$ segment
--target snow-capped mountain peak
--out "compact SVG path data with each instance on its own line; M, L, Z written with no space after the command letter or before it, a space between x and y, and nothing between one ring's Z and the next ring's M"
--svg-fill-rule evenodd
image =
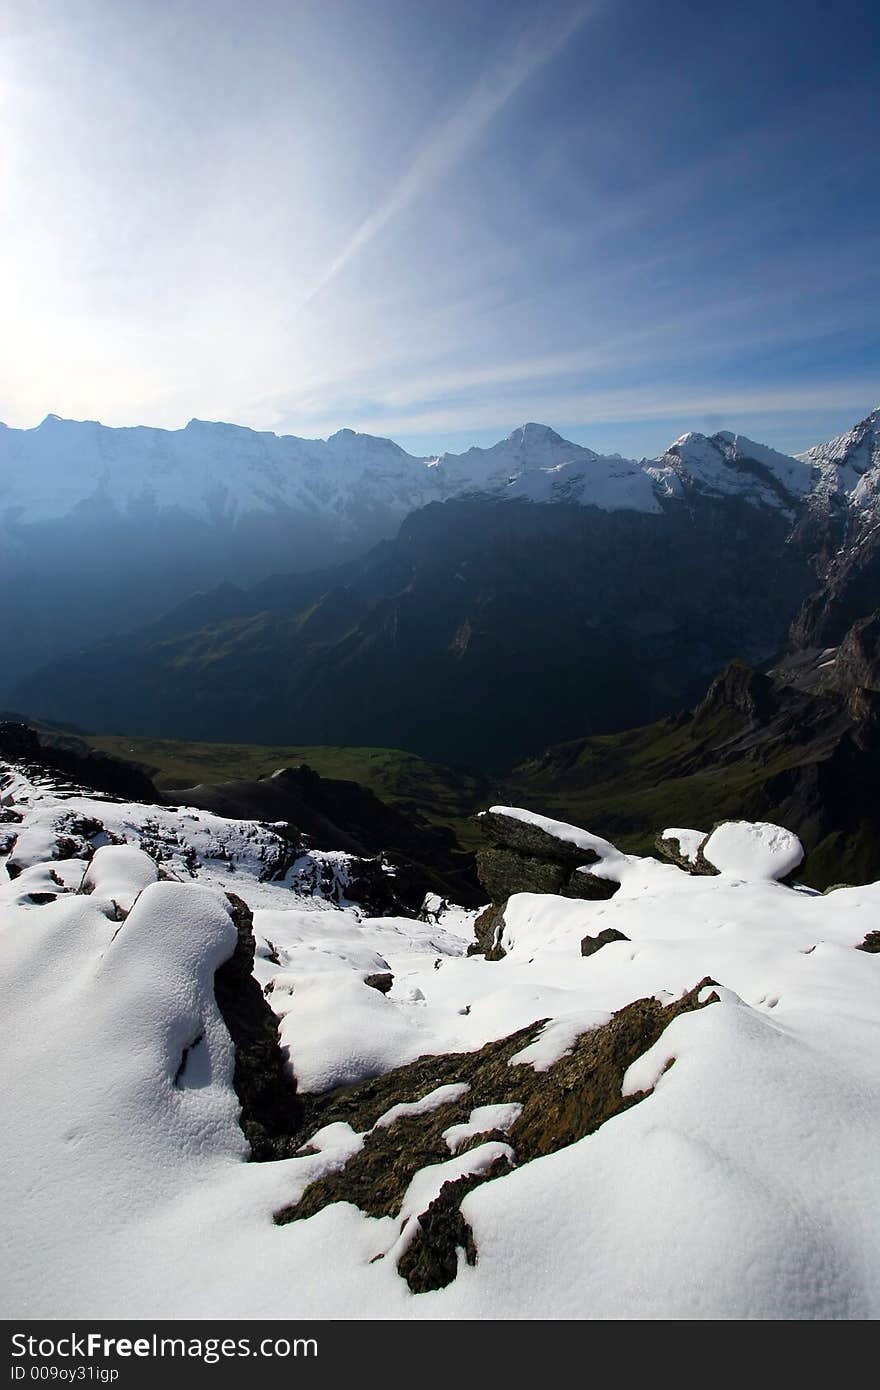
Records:
M570 447L580 447L573 446L549 426L534 422L527 422L510 433L505 442L525 448L546 445Z
M848 432L831 440L814 446L798 456L802 461L811 465L818 475L816 490L817 496L828 501L845 499L858 508L872 505L880 487L880 406L878 406Z
M660 461L661 466L667 468L681 479L696 485L699 490L722 495L738 495L755 504L792 512L796 505L810 490L813 478L812 469L807 461L784 454L730 431L720 431L710 437L698 432L687 432L674 442Z
M862 471L880 461L880 404L849 431L829 441L815 445L796 457L815 464L851 462L862 466Z

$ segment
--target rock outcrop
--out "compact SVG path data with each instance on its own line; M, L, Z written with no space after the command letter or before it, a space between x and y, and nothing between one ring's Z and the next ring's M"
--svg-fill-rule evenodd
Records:
M475 920L475 941L470 948L471 954L484 954L487 960L498 960L506 954L500 940L504 929L504 907L509 897L519 892L546 893L587 900L607 900L618 890L619 882L589 872L590 866L601 862L597 850L575 842L580 832L569 826L576 839L566 839L552 828L558 824L539 817L523 819L497 808L478 814L476 820L486 843L476 854L477 872L481 885L493 901Z
M617 883L580 870L600 861L598 852L558 837L540 825L519 819L492 809L479 815L476 820L487 844L476 853L478 880L497 904L518 892L553 893L566 897L599 900L610 898L619 887Z
M702 845L709 836L704 832L666 830L657 835L654 841L654 847L663 858L692 875L717 875L719 871L703 857L701 851Z
M718 719L733 716L740 721L744 720L756 724L765 724L776 711L778 703L772 680L740 660L734 660L713 680L704 698L694 711L694 722L697 729Z
M607 928L598 933L595 937L587 935L581 940L581 957L588 957L596 953L605 946L616 941L626 941L630 940L625 934L613 928Z
M428 1056L350 1088L305 1099L304 1141L338 1121L365 1135L362 1146L343 1166L310 1184L297 1202L276 1212L277 1225L307 1219L334 1202L350 1202L373 1217L399 1215L408 1187L418 1171L450 1161L453 1125L467 1125L470 1115L483 1106L509 1105L515 1117L502 1129L474 1130L454 1154L474 1153L474 1170L443 1184L436 1197L404 1223L403 1239L378 1256L391 1255L414 1293L444 1287L456 1277L459 1248L472 1265L479 1255L470 1227L459 1207L464 1196L478 1185L502 1177L513 1167L555 1152L593 1132L608 1120L642 1100L649 1092L622 1093L625 1071L654 1044L675 1017L718 1000L711 980L706 978L675 1002L664 1005L654 998L638 999L614 1014L608 1023L583 1033L563 1056L541 1071L516 1057L541 1034L545 1019L469 1053ZM445 1088L450 1087L449 1098L413 1114L411 1104ZM393 1120L388 1112L400 1104L403 1113Z
M295 1136L302 1119L302 1104L297 1094L295 1079L286 1066L278 1034L278 1022L253 975L255 944L252 911L237 895L227 894L231 917L238 933L238 942L232 957L215 972L214 987L218 1007L235 1047L234 1087L241 1105L240 1125L250 1145L252 1159L259 1161L290 1157L297 1147Z
M852 625L837 650L835 664L837 681L841 689L852 690L859 688L880 691L880 609Z
M3 721L0 725L0 758L22 764L33 771L42 769L61 774L61 779L83 789L122 799L157 804L161 798L146 771L136 765L110 755L91 750L80 740L67 737L55 743L52 737L23 722Z

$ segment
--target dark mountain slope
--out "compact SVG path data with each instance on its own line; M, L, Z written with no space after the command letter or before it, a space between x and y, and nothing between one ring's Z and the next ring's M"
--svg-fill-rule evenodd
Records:
M433 504L407 518L397 538L333 574L267 582L250 592L223 589L145 629L59 660L20 686L15 703L47 716L71 719L93 728L181 738L402 747L440 761L496 769L564 737L640 724L697 699L713 672L734 655L762 663L780 648L790 621L815 582L806 558L787 543L788 523L782 513L730 498L695 497L669 504L660 514L473 498Z
M696 711L622 733L561 744L514 770L505 789L512 800L581 824L600 824L625 848L649 851L656 832L671 826L710 830L715 822L728 817L771 821L792 828L802 840L808 852L801 880L820 889L841 881L865 882L880 876L880 615L859 624L837 651L825 654L822 662L783 668L771 679L736 661L717 678Z

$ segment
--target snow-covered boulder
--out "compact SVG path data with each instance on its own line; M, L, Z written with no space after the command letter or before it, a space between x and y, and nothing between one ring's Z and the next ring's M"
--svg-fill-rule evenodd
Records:
M790 831L775 824L743 821L725 821L714 829L701 846L699 852L706 861L721 873L730 874L749 880L779 880L788 877L802 862L804 855L803 847L798 837Z
M133 845L103 845L96 850L83 880L83 890L109 902L121 913L128 913L140 893L159 878L157 864L147 853Z

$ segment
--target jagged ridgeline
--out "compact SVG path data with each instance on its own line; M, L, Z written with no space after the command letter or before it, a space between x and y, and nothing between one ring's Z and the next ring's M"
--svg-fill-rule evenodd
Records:
M131 442L99 429L53 421L14 443L43 465L64 458L70 430L86 431L77 458L105 445L115 466L99 478L83 464L77 487L128 527L146 508L143 535L156 535L169 516L191 518L193 534L228 541L227 585L174 607L148 625L100 643L98 621L120 628L120 617L60 624L44 604L39 624L31 620L44 588L28 585L28 565L52 527L70 538L78 532L72 514L41 516L24 494L11 533L19 560L14 621L42 634L59 658L41 668L33 650L9 698L15 707L108 732L200 739L400 747L437 760L498 770L555 742L642 724L699 701L713 675L733 657L764 665L785 646L792 621L800 645L826 644L869 595L880 417L877 411L847 435L796 460L735 434L685 435L655 461L602 458L540 426L527 426L492 449L414 461L393 445L344 432L320 447L209 425L151 439L150 448L179 464L174 494L164 500L154 455L139 456L150 486L126 465ZM340 566L315 572L310 549L291 540L285 564L268 545L265 562L284 574L243 588L235 550L259 523L280 527L307 506L335 536L321 551L326 561L362 549ZM161 545L163 575L172 577L181 546L173 537ZM218 573L194 558L177 591ZM170 601L138 580L139 593L157 615ZM121 591L134 573L139 542L134 540ZM140 601L125 612L129 627L144 613ZM388 539L362 553L378 528Z

